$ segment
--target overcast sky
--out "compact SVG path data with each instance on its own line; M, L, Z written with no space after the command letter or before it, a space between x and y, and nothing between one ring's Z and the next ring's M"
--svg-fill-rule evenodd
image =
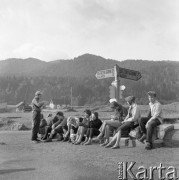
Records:
M119 60L131 59L166 60L174 60L179 61L179 0L0 0L0 60L13 57L20 58L32 57L47 61L59 59L67 59L76 57L85 53L95 54L107 58Z

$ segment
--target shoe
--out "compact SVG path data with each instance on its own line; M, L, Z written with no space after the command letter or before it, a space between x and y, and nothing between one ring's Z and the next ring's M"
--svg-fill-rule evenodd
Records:
M39 140L32 140L32 143L36 144L40 142Z
M145 147L146 150L151 150L153 148L151 143L147 143Z
M65 139L61 136L57 139L57 141L61 141Z
M105 146L110 142L105 142L101 144L99 145L101 146Z
M146 135L144 133L142 137L138 139L138 141L144 144L144 140L146 139Z
M81 143L81 141L77 142L73 143L76 145L82 144Z
M43 141L44 142L52 142L52 140L53 139L49 138Z
M69 138L68 143L71 143L72 142L71 138Z
M121 147L119 146L113 146L110 148L115 149L119 149Z
M107 148L112 147L112 144L108 143L108 144L103 147Z
M65 142L69 141L69 138L67 137L66 136L63 140L63 142Z

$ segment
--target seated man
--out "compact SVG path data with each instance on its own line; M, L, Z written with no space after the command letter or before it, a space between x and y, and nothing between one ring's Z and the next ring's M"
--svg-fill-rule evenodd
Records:
M45 133L45 129L47 125L47 122L42 113L41 114L41 120L39 128L39 134L41 134L41 139Z
M45 128L44 136L43 134L42 140L46 140L48 138L49 134L50 132L51 134L52 126L52 125L58 121L58 115L57 117L58 113L57 111L57 113L54 118L53 116L50 112L50 115L49 113L46 119L46 123L42 124L42 126L45 125L44 130Z
M148 118L143 118L139 121L140 131L141 131L143 135L142 136L139 140L140 142L144 143L145 138L146 140L146 145L145 149L149 150L153 148L152 143L152 137L154 130L154 128L161 124L163 120L163 118L161 116L162 112L162 108L161 104L157 101L156 97L156 93L154 91L150 91L149 93L148 91L148 97L149 101L150 111Z
M61 112L59 111L56 115L58 119L59 120L52 125L52 130L50 134L50 135L47 140L43 141L46 142L51 142L53 138L56 134L60 134L60 138L58 139L59 141L63 140L63 134L65 134L67 130L67 118L65 117L64 116L63 112Z

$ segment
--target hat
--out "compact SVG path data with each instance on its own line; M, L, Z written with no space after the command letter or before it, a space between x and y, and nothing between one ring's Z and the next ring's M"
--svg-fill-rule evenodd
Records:
M154 91L150 91L147 93L149 96L156 97L156 92Z
M35 96L42 95L41 91L36 91Z
M109 100L110 103L115 102L116 102L118 101L114 98L113 98Z
M57 115L62 116L64 116L63 112L59 111L55 114Z
M129 96L125 98L126 101L130 103L134 102L135 101L135 97L133 96Z
M83 111L90 116L91 116L91 110L87 109Z

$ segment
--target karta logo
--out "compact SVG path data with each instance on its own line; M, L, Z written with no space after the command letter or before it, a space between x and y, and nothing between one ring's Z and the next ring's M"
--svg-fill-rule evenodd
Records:
M118 175L118 180L130 180L128 179L137 180L156 180L156 178L154 178L154 170L156 174L157 175L159 180L175 180L179 179L179 177L177 177L177 171L175 167L174 166L170 166L166 167L161 164L163 163L160 163L158 167L156 166L151 166L148 168L147 168L144 166L140 166L136 168L135 167L135 171L137 168L137 172L138 173L134 174L133 170L136 163L137 162L119 162L118 165L119 174Z

